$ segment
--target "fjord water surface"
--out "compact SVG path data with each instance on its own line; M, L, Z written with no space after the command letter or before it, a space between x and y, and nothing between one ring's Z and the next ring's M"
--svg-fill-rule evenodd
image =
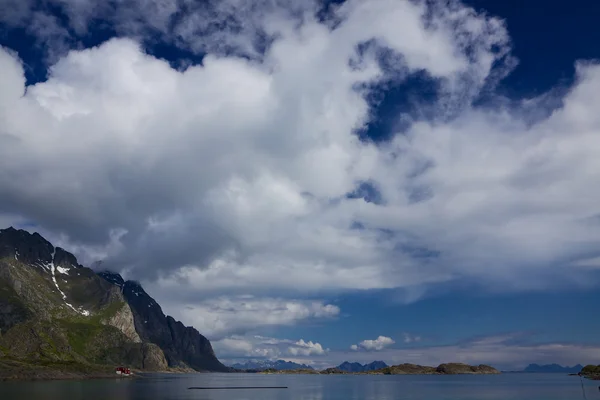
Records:
M252 374L158 374L136 379L115 379L76 381L18 382L0 383L0 399L23 400L43 399L56 400L70 399L103 400L322 400L560 400L584 399L579 378L560 374L507 373L499 375L457 375L453 376L403 375L388 376L376 375L274 375ZM193 386L209 387L262 386L287 386L287 389L189 390ZM587 400L600 399L598 381L583 380Z

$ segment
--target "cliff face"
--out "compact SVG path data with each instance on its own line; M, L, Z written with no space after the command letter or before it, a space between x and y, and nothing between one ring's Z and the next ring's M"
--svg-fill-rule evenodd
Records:
M109 272L100 272L98 275L122 288L122 292L132 311L136 331L143 341L156 344L162 349L170 367L190 368L200 371L230 371L231 368L224 366L217 358L208 339L203 336L194 328L185 326L180 322L164 314L159 304L151 297L145 291L138 283L130 281L124 281L120 275Z
M51 244L38 234L10 228L0 231L0 363L15 362L21 365L52 365L66 362L81 365L101 364L108 365L126 365L133 368L156 371L173 366L191 367L198 370L228 371L217 359L208 340L196 331L164 315L159 305L134 282L124 282L120 276L100 275L80 265L72 254Z
M106 324L114 327L118 329L128 338L134 343L138 343L142 342L142 341L135 328L134 319L132 311L127 303L123 303L121 309L116 312L112 317L102 322Z

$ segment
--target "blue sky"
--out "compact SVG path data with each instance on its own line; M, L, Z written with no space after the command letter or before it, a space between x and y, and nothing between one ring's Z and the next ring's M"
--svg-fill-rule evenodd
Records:
M89 264L98 261L142 283L167 311L209 336L219 356L228 361L277 357L326 367L345 360L430 363L462 361L517 369L531 362L568 364L598 362L600 352L594 306L599 303L600 192L597 188L600 142L600 74L596 1L516 1L412 2L373 0L324 3L317 1L192 1L0 0L0 68L0 223L39 231Z

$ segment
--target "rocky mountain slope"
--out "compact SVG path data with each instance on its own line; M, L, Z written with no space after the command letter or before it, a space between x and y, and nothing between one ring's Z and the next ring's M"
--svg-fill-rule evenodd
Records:
M55 247L38 234L9 228L0 230L0 373L12 370L9 365L61 368L68 366L69 371L85 369L95 366L126 365L136 369L156 371L174 367L208 371L225 371L230 370L218 361L208 340L193 329L164 315L159 305L135 282L126 282L118 275L106 273L99 274L79 264L72 254L59 247Z

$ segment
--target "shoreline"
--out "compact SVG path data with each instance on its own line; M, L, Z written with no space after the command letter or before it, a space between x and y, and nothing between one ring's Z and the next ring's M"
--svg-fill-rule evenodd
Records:
M115 374L88 374L72 373L60 371L39 371L41 372L27 373L24 375L6 375L0 376L0 383L17 382L27 382L50 381L94 380L99 379L116 379L120 380L125 379L137 379L140 377L136 375L127 378L121 377Z
M434 375L438 376L457 375L500 375L506 373L474 373L470 372L450 373L441 373L437 372L431 373L424 372L414 373L397 373L369 372L351 372L329 373L323 373L318 371L314 372L309 372L303 371L301 372L270 372L248 373L248 374L271 375L357 375L355 376L364 375ZM245 372L238 372L241 373L247 373Z
M436 367L405 363L405 364L394 365L374 370L353 372L341 370L337 368L329 368L322 370L301 369L295 370L280 370L268 369L257 373L263 374L309 374L332 375L494 375L501 374L502 372L490 366L481 364L476 366L460 363L445 363L441 364Z
M145 379L148 375L155 374L170 374L174 375L183 374L200 374L215 373L210 371L199 371L183 368L170 368L166 370L147 370L131 369L133 375L129 376L116 375L114 367L96 364L70 363L71 362L42 364L29 363L24 361L12 359L0 358L0 383L8 382L69 380L84 380L107 379L123 380L134 379Z
M0 358L0 382L31 381L72 380L109 379L123 379L138 378L141 371L133 370L134 374L128 377L120 376L115 373L114 368L103 365L86 364L78 363L59 363L37 364L11 359L4 359Z

